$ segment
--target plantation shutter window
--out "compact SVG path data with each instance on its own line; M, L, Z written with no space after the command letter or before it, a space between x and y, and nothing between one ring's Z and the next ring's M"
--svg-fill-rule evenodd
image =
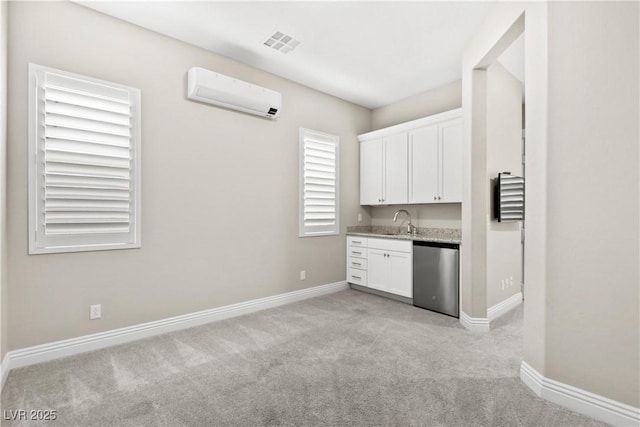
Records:
M304 237L339 234L339 140L337 136L307 129L300 129L299 151L300 159L300 191L299 236Z
M29 254L132 248L140 248L140 90L38 65L30 64L29 75Z

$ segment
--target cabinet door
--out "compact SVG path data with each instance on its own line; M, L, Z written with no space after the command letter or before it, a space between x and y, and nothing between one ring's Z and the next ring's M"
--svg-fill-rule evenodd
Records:
M367 281L368 287L384 291L388 291L388 287L390 272L390 266L384 250L369 249L367 262L368 266L367 273Z
M383 200L383 204L406 204L408 201L408 153L407 132L389 136L384 138L385 146L384 167L385 165Z
M377 140L368 141L360 143L360 205L378 205L382 203L383 183L383 142L381 138Z
M431 203L436 202L439 194L438 184L439 180L438 165L439 161L438 154L438 125L434 124L411 132L409 137L410 153L409 203Z
M440 202L462 202L462 123L460 119L456 119L440 124L440 151L441 155L440 194Z
M394 252L388 252L387 262L389 265L389 280L386 291L398 295L410 298L412 298L413 293L412 278L412 253Z

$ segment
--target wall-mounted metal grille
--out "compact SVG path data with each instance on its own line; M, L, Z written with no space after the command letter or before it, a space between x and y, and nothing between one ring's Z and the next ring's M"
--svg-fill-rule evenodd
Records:
M520 221L524 220L524 178L512 175L508 172L498 173L495 190L495 213L496 219L500 222L507 222Z

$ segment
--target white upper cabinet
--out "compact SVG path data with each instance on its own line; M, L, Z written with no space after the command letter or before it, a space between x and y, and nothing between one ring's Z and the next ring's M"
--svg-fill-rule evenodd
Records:
M381 138L361 142L360 153L360 205L375 205L406 204L408 199L408 167L407 162L408 150L406 133L400 133Z
M439 192L439 182L438 175L439 169L438 154L439 138L438 125L432 125L410 132L409 136L410 140L410 175L409 184L410 192L409 203L428 203L437 201L437 196Z
M382 203L383 183L383 159L384 151L382 138L361 143L360 148L360 205L374 205Z
M358 136L361 143L361 205L425 204L430 203L460 203L462 198L462 130L461 109L457 109L383 129Z
M441 164L440 173L440 187L439 202L462 202L462 119L455 119L439 124L440 148L440 160Z
M461 150L462 138L461 119L453 119L445 122L427 126L410 132L409 137L410 150L409 203L444 203L461 202L462 196L462 171L461 166L462 154Z
M407 133L401 133L384 137L385 155L383 204L406 204L408 200L408 171L407 158L408 154L407 137Z

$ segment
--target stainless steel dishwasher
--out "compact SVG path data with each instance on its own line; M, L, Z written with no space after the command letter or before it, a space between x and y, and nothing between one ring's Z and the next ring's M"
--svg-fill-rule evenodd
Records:
M459 245L454 244L418 241L414 241L413 252L413 305L419 307L459 318Z

